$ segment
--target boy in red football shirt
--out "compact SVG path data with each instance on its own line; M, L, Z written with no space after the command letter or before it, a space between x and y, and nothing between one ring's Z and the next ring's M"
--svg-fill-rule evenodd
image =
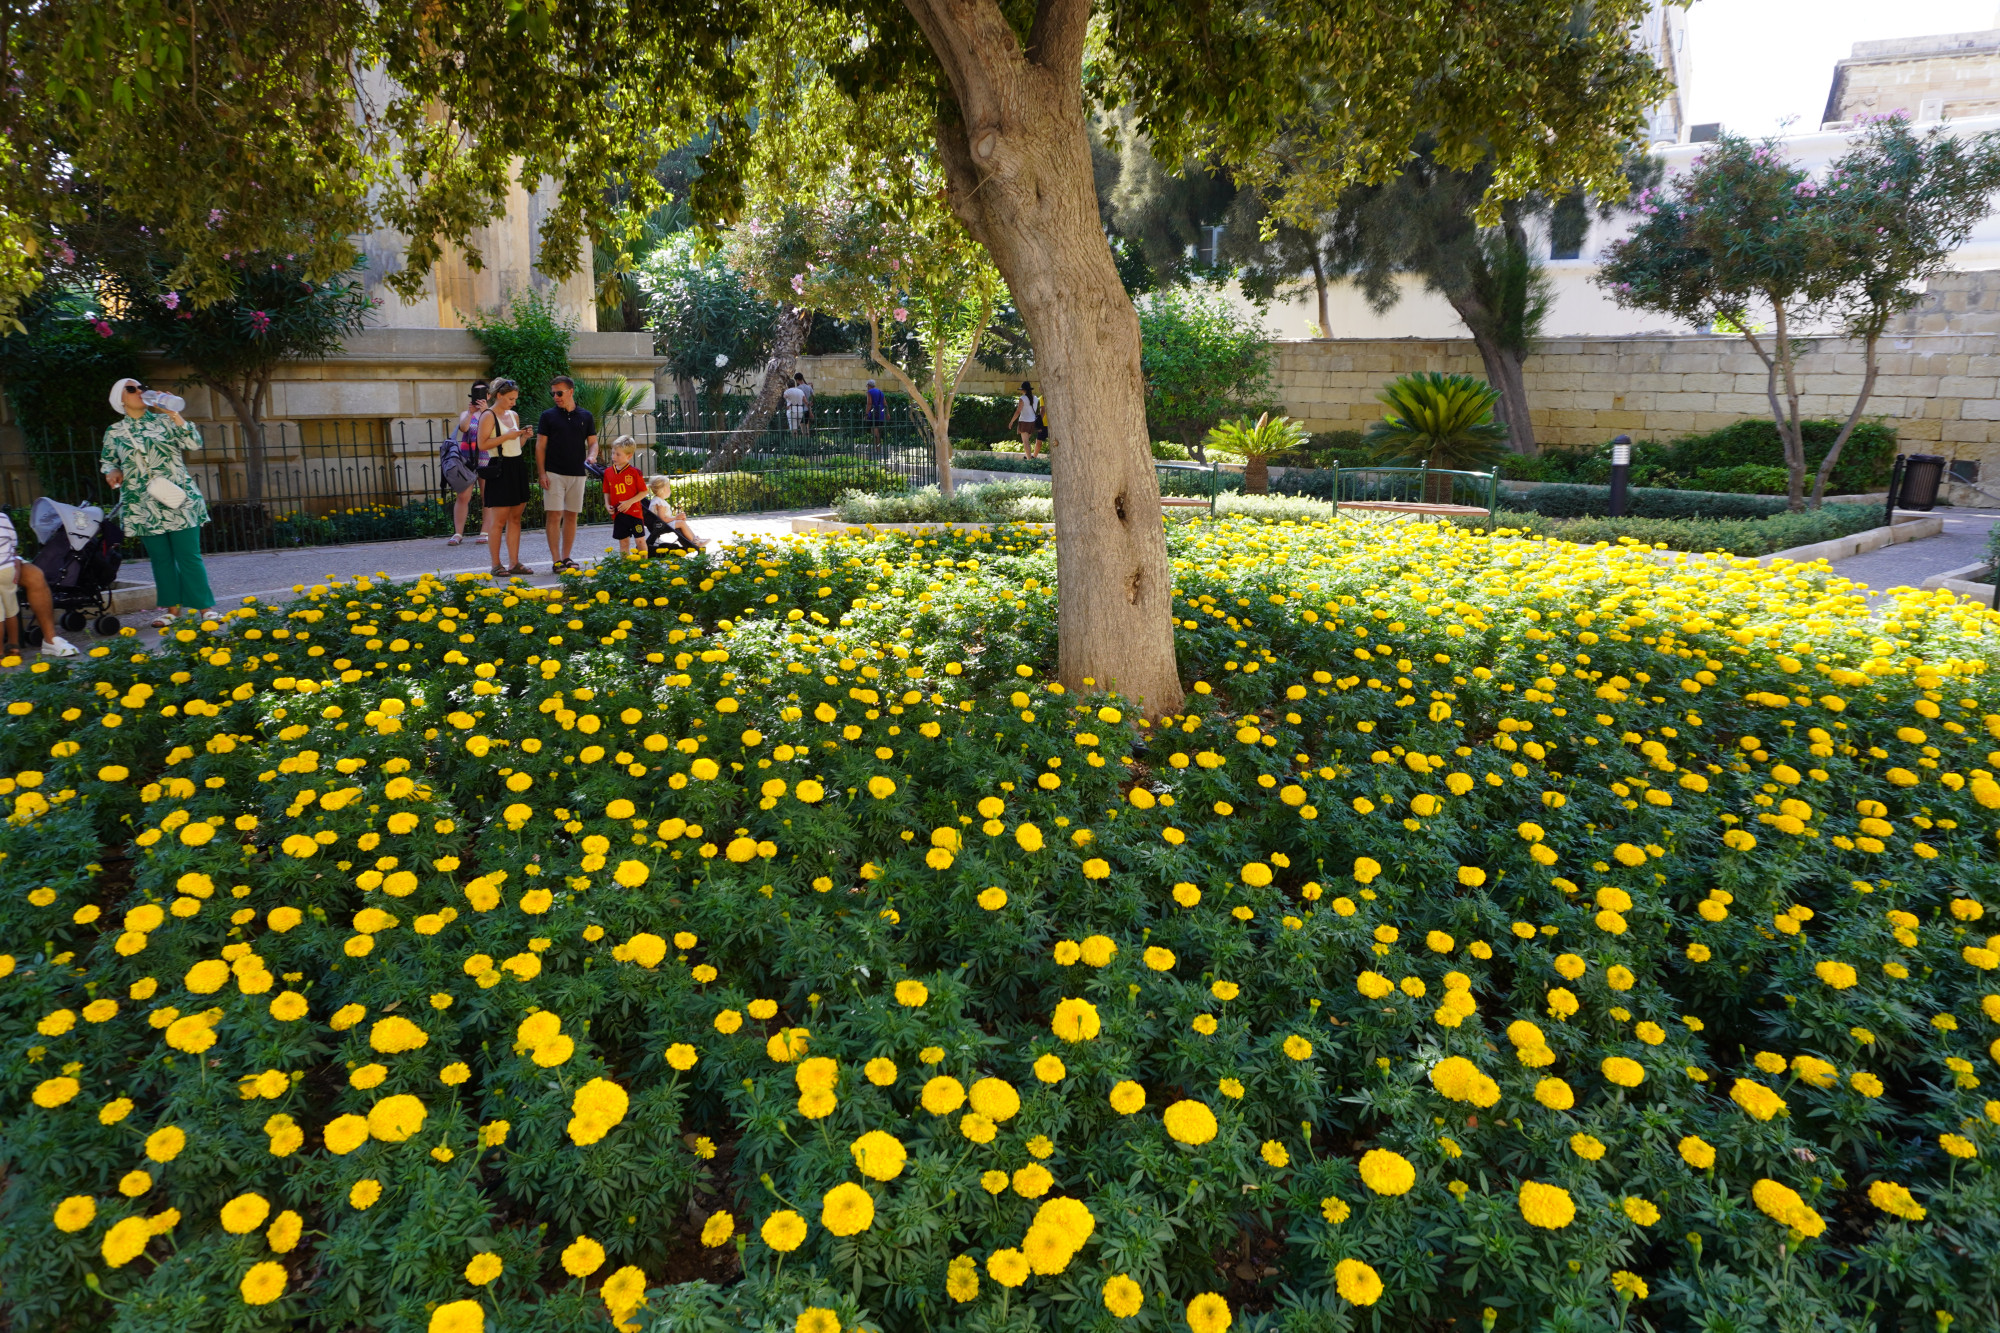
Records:
M621 555L629 554L636 538L642 550L646 529L642 513L642 505L646 492L645 478L633 465L635 446L630 436L620 436L611 446L611 465L603 473L602 488L607 507L614 519L613 537L617 541Z

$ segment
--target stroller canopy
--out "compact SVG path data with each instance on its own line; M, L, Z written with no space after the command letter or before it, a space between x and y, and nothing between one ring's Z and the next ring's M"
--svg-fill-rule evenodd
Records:
M31 512L30 524L39 539L45 543L50 542L58 531L65 532L71 550L81 550L89 540L97 535L104 517L103 511L95 505L75 506L62 504L46 497L36 500Z

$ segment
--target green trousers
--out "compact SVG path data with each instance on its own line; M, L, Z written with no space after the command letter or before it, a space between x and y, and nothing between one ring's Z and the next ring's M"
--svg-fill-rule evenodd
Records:
M156 599L159 606L203 610L211 608L214 602L200 551L199 528L185 528L167 533L141 536L141 540L150 559L156 586Z

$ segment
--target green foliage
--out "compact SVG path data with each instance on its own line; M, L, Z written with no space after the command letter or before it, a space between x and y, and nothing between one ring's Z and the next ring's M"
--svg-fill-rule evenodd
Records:
M1106 1330L1105 1279L1130 1274L1159 1329L1213 1291L1245 1330L1476 1327L1489 1307L1514 1327L1936 1330L1939 1309L1978 1329L2000 1293L2000 1108L1991 1106L1996 977L1989 616L1921 594L1872 610L1800 574L1420 526L1225 521L1172 525L1178 649L1198 687L1172 725L1132 726L1119 699L1056 684L1053 544L1028 532L757 542L693 557L608 562L551 590L454 580L331 582L282 604L246 606L208 636L0 678L8 819L0 823L1 1283L25 1328L423 1328L448 1300L534 1333L599 1325L627 1265L647 1328L791 1330L807 1307L882 1333ZM1090 1215L1020 1288L1002 1289L988 1261L1023 1244L1051 1199ZM250 1192L302 1220L296 1248L222 1230L224 1206ZM851 1144L880 1130L908 1153L890 1180L862 1177ZM869 1222L836 1236L823 1209L836 1184L866 1191ZM261 1262L285 1271L282 1299L246 1306L239 1284ZM106 1237L125 1218L158 1219L125 1263L106 1262ZM781 1208L801 1214L802 1243L780 1256L760 1228ZM580 1235L606 1252L579 1281L560 1258ZM1574 1213L1524 1207L1525 1181L1562 1192ZM1406 1190L1368 1169L1370 1151L1404 1159ZM390 1096L422 1105L422 1130L400 1132ZM1355 1306L1357 1263L1382 1282L1378 1303ZM504 1260L489 1286L463 1276L477 1253ZM584 1093L596 1078L623 1090L611 1116ZM82 1197L95 1215L61 1231L57 1209ZM343 1115L377 1122L338 1153ZM720 1212L741 1243L699 1243ZM959 1259L978 1289L945 1294Z
M1245 314L1219 287L1175 286L1146 293L1137 300L1148 423L1154 436L1173 436L1200 457L1199 439L1226 415L1259 410L1276 395L1271 375L1275 351L1268 332L1255 317Z
M1630 479L1640 487L1749 491L1753 480L1783 466L1783 449L1775 424L1767 418L1745 418L1717 430L1664 442L1640 440L1633 445ZM1831 472L1829 494L1860 494L1884 488L1897 445L1896 429L1879 418L1858 422ZM1511 455L1501 460L1502 475L1509 479L1554 482L1606 483L1611 473L1611 446L1608 442L1592 448L1548 448L1534 458ZM1816 468L1845 423L1828 419L1808 419L1799 423L1808 465ZM1718 486L1701 482L1703 472L1724 473L1741 468L1737 483Z
M646 325L653 336L655 353L667 358L666 370L673 378L693 380L708 412L717 409L730 378L756 375L770 348L777 307L759 295L718 251L693 230L670 236L639 264L633 277L641 293Z
M1788 507L1782 497L1632 486L1625 497L1628 516L1654 518L1760 518L1784 511ZM1609 487L1551 482L1505 496L1506 504L1549 517L1599 516L1607 513ZM1868 510L1867 505L1843 505L1843 509Z
M1770 495L1785 495L1789 480L1788 471L1781 467L1739 463L1730 467L1697 469L1690 478L1694 489L1707 491Z
M575 331L573 320L558 306L553 295L528 286L514 290L498 307L478 312L477 321L466 325L487 352L491 365L488 378L513 378L521 392L515 410L523 424L531 424L554 403L548 389L554 376L569 373L569 351Z
M576 381L574 399L578 406L592 413L601 430L610 418L638 411L647 396L645 386L631 384L624 376L612 376L605 379L582 379Z
M1029 497L1048 498L1051 494L1050 482L1020 481L958 486L952 496L944 496L936 486L922 487L903 495L871 495L856 490L840 496L837 508L840 519L852 523L909 523L1047 521L1047 513L1025 515L1019 502Z
M1309 434L1300 422L1284 416L1274 418L1267 411L1254 420L1246 417L1223 421L1211 429L1204 441L1204 450L1232 454L1247 460L1265 460L1303 448L1308 442Z
M0 382L30 458L36 465L45 493L67 502L82 498L71 494L70 458L56 459L77 449L91 449L114 419L106 395L111 384L123 377L139 377L139 346L107 323L90 318L90 308L80 293L44 290L31 298L17 311L22 328L0 336Z
M954 466L965 469L1049 475L1052 465L1046 455L1032 459L1021 456L1017 449L1014 453L975 451L954 453Z
M1500 457L1508 429L1493 420L1493 410L1500 397L1498 391L1474 377L1422 371L1397 378L1376 395L1389 408L1384 417L1371 425L1364 438L1382 459L1414 465L1460 470L1486 470Z
M1571 542L1635 542L1678 551L1723 552L1751 558L1848 536L1880 524L1880 510L1868 505L1830 504L1815 510L1793 513L1780 509L1767 515L1734 517L1714 512L1705 517L1591 516L1552 518L1530 511L1503 508L1489 524L1482 520L1478 526L1507 528ZM1519 497L1509 497L1504 503L1518 503Z

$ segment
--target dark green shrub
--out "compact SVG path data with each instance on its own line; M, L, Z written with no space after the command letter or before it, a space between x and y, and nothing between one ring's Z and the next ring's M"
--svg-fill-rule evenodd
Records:
M1872 505L1832 504L1801 513L1780 512L1767 517L1711 518L1584 517L1554 518L1502 508L1494 524L1578 543L1633 541L1691 552L1725 552L1741 556L1759 556L1850 535L1877 525L1880 512ZM1491 527L1484 521L1463 523L1472 527Z
M1773 495L1788 495L1789 474L1786 468L1753 464L1743 464L1725 468L1702 468L1695 471L1691 479L1694 487L1713 492Z
M1634 487L1627 492L1627 516L1639 518L1758 518L1786 510L1787 502L1783 497L1730 494L1660 488ZM1609 486L1544 484L1523 493L1505 496L1506 505L1552 518L1605 516L1609 501Z
M1756 465L1783 468L1784 458L1775 425L1769 419L1746 419L1712 432L1678 438L1668 447L1675 469L1689 476L1701 469ZM1862 493L1885 488L1897 441L1895 428L1878 417L1860 422L1845 446L1830 478L1828 493ZM1842 424L1829 418L1801 422L1808 469L1808 483Z
M574 324L551 297L528 287L514 292L504 305L479 313L478 322L467 325L492 360L490 376L515 379L521 391L515 410L524 424L534 422L553 402L547 389L554 376L569 373L568 353L575 331Z

